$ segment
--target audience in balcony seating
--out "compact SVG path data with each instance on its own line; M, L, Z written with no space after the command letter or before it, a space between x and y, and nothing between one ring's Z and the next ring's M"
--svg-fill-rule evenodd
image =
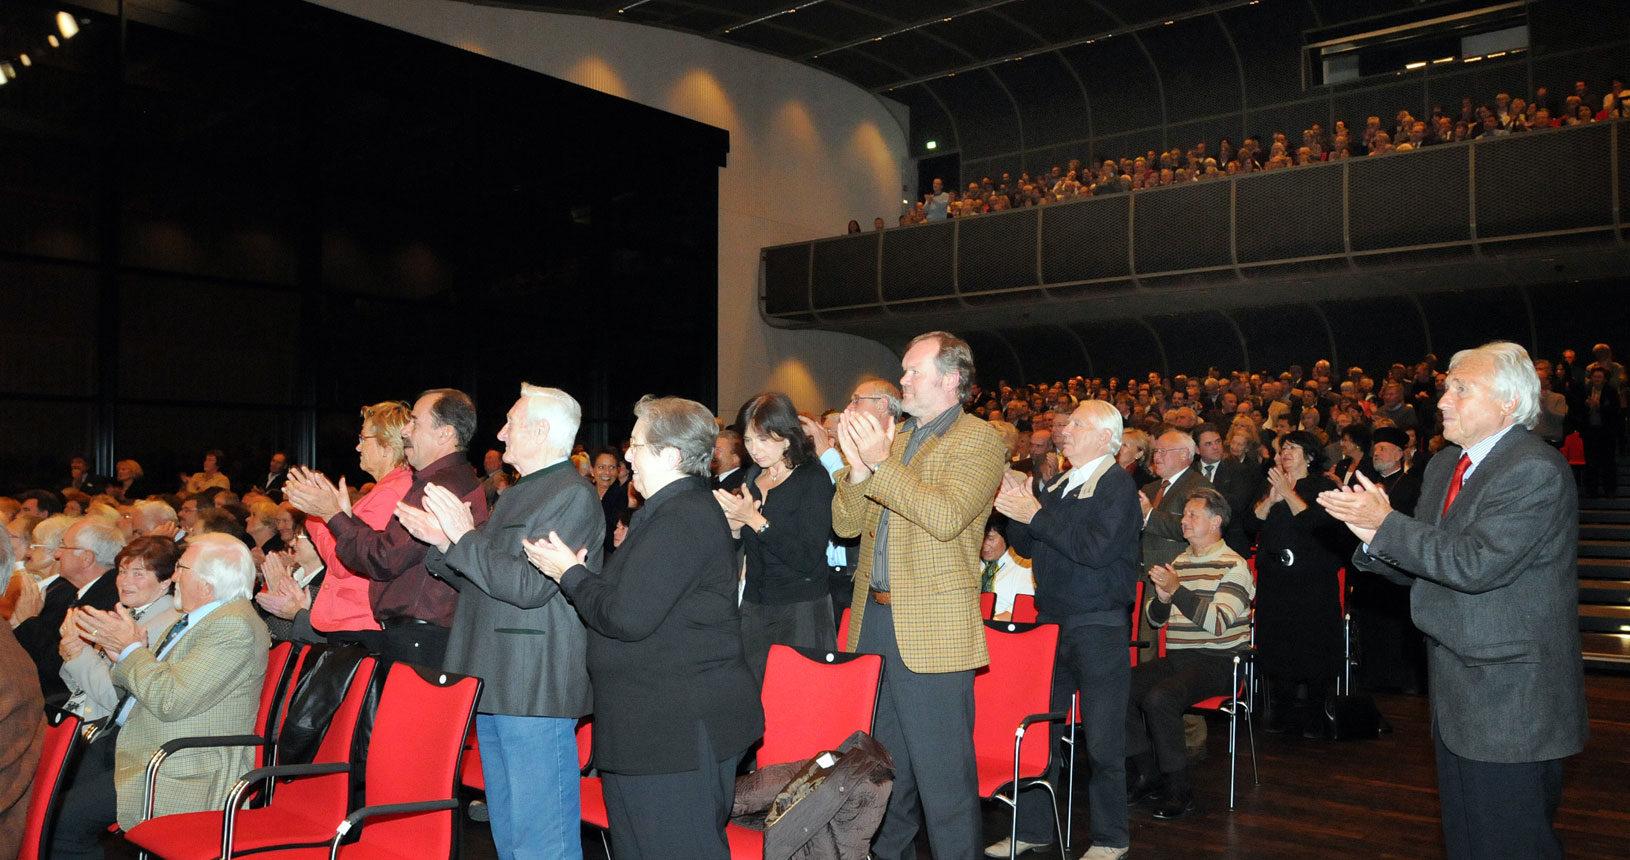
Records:
M1024 171L1016 181L1006 172L995 182L988 176L959 192L936 178L932 192L899 217L899 226L1088 198L1349 158L1409 152L1441 144L1630 117L1630 90L1616 77L1600 101L1577 81L1574 93L1557 105L1544 86L1537 89L1533 100L1499 92L1491 103L1479 105L1470 97L1463 98L1459 112L1452 116L1441 106L1434 106L1427 117L1414 117L1408 109L1399 111L1391 128L1384 128L1380 116L1370 116L1355 138L1344 121L1338 120L1328 132L1316 121L1302 132L1299 145L1293 146L1284 133L1274 133L1265 151L1258 138L1248 136L1236 151L1229 137L1222 138L1213 155L1204 140L1186 151L1180 147L1117 160L1105 159L1096 168L1076 158L1034 176ZM849 233L860 232L853 221Z

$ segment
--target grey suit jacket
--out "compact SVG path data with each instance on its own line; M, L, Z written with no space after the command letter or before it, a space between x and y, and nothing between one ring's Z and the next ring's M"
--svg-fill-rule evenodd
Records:
M1188 547L1182 536L1180 522L1189 492L1209 485L1200 470L1197 457L1168 489L1158 506L1150 513L1141 533L1140 571L1146 571L1150 566L1170 563ZM1141 492L1153 502L1161 484L1158 479L1141 487Z
M1368 546L1355 552L1354 562L1360 569L1409 578L1413 621L1428 637L1432 713L1438 734L1453 753L1472 760L1512 763L1557 759L1580 751L1587 733L1577 615L1577 503L1571 471L1559 453L1519 425L1506 434L1466 480L1445 518L1442 505L1461 450L1451 446L1427 464L1415 517L1390 513Z
M477 708L481 713L526 716L579 717L591 712L592 703L586 665L586 633L577 613L554 583L526 560L521 541L546 537L553 530L571 547L588 547L587 570L600 572L605 521L599 497L568 460L522 477L502 495L486 522L441 553L432 547L426 559L427 570L456 587L459 594L444 661L446 670L482 678L485 683Z

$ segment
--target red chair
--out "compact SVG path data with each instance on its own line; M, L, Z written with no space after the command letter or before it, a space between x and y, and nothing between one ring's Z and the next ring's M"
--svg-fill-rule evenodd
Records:
M1250 691L1252 687L1255 651L1251 649L1235 656L1233 660L1233 683L1231 695L1213 697L1202 700L1190 706L1189 711L1204 714L1218 713L1227 715L1229 720L1229 752L1230 768L1229 791L1229 810L1235 809L1235 789L1237 765L1237 727L1239 717L1243 714L1251 750L1254 784L1260 785L1260 780L1251 717Z
M332 835L333 823L349 812L351 785L348 773L333 772L281 784L266 806L248 809L241 808L263 778L256 776L263 768L242 776L229 794L223 810L168 815L146 820L132 828L125 836L149 854L173 860L213 860L275 846L301 845L324 846ZM345 695L331 719L314 756L314 764L349 764L357 721L372 682L376 664L373 657L364 657L357 665Z
M1052 679L1059 633L1056 624L1025 625L1014 622L988 622L984 629L991 662L974 676L975 717L974 740L980 796L1003 803L1013 810L1009 847L1017 849L1017 792L1035 786L1044 787L1050 795L1060 849L1065 845L1055 791L1046 779L1051 753L1050 731L1030 731L1033 724L1066 720L1065 711L1050 712Z
M320 860L325 857L358 860L418 860L456 856L459 767L482 683L478 678L439 673L404 663L392 664L383 686L364 769L366 805L329 824L331 834L327 846L278 848L253 854L259 860ZM312 763L261 768L244 776L249 782L267 777L303 779L352 771L352 763Z
M609 827L609 818L604 799L603 783L600 777L584 775L580 780L580 821L598 829L606 855L610 858L610 849L608 837ZM586 719L579 722L576 734L581 769L586 775L592 760L592 720Z
M38 766L33 781L18 860L44 860L44 846L50 844L50 823L54 821L59 800L68 783L66 777L81 745L79 730L82 721L77 715L54 709L48 709L44 739Z
M995 601L996 595L992 592L982 592L980 595L980 610L981 618L985 620L991 620L994 614Z
M804 760L840 746L855 730L871 732L883 661L879 655L821 651L776 644L770 648L761 696L765 719L765 734L756 754L759 766ZM758 860L764 852L762 832L732 824L726 826L732 858Z
M836 639L839 650L846 650L848 638L851 609L845 608L840 614Z
M1018 624L1031 624L1036 623L1037 615L1033 595L1019 594L1015 596L1009 621Z
M263 766L275 762L276 739L286 712L286 698L311 650L310 646L281 642L270 648L253 734L175 738L163 744L146 765L144 783L143 820L151 818L155 805L154 795L158 774L163 764L176 752L191 748L233 746L252 746L261 748L259 759Z

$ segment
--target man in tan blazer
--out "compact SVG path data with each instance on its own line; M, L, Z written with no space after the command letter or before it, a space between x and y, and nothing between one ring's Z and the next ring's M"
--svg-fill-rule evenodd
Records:
M122 606L113 613L84 608L76 619L82 635L117 660L110 676L122 695L106 729L88 746L64 802L49 856L69 860L104 857L98 843L100 832L116 819L126 829L141 821L144 767L151 756L164 742L184 736L252 734L267 663L269 635L249 600L256 570L245 546L229 536L204 535L190 539L173 577L182 618L149 649L144 631ZM181 750L166 762L158 778L155 815L219 808L236 779L253 766L251 748L228 747Z
M873 733L894 758L896 776L887 812L871 847L877 860L905 860L916 857L913 842L924 817L935 858L961 860L979 852L980 820L972 734L974 670L988 662L978 602L981 569L978 556L984 526L1004 469L1005 450L999 434L986 423L962 412L961 405L975 380L972 353L966 342L947 332L930 332L912 340L902 361L902 408L912 417L899 430L852 405L839 422L838 439L849 466L835 475L833 529L840 537L861 537L847 649L880 654L886 659Z

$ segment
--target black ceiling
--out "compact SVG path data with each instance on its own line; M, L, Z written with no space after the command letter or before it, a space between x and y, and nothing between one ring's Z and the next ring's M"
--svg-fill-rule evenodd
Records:
M1551 0L1522 7L1531 31L1531 50L1496 61L1375 77L1333 87L1308 84L1303 72L1306 36L1360 21L1378 27L1396 24L1399 13L1414 21L1496 4L1501 0L1113 0L449 0L618 20L681 31L789 59L837 76L910 108L909 146L912 157L956 154L964 173L1043 168L1075 158L1116 157L1226 136L1298 132L1312 122L1357 121L1374 112L1391 116L1399 109L1426 110L1429 103L1457 104L1464 94L1491 103L1496 92L1529 92L1536 84L1567 85L1575 73L1598 79L1626 62L1629 5L1620 0Z

